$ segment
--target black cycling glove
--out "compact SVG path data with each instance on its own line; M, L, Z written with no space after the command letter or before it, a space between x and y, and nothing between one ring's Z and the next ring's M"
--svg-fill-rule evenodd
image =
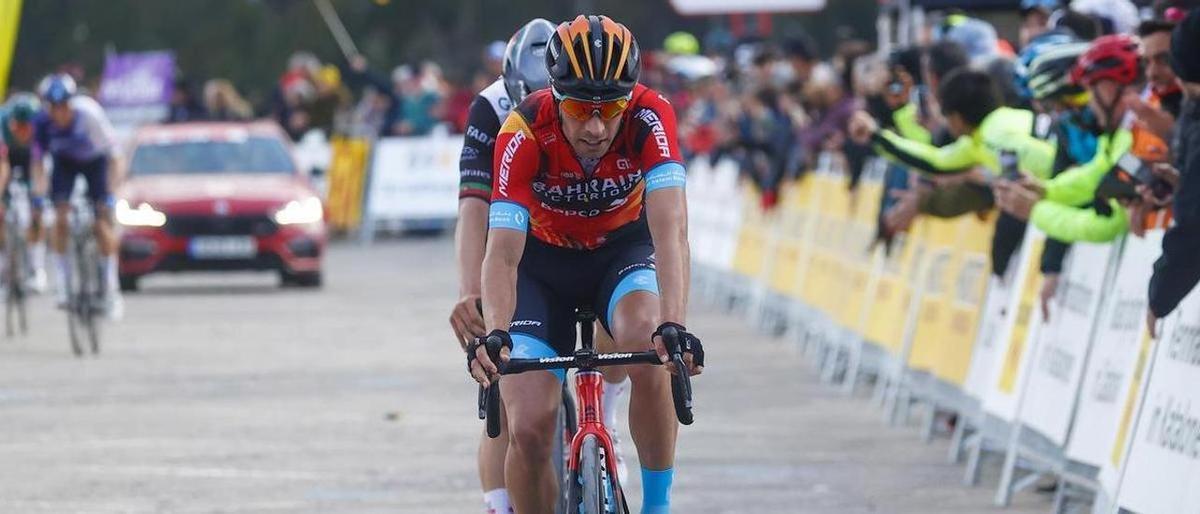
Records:
M686 331L685 327L679 324L671 322L664 322L657 328L652 337L661 337L665 328L674 328L678 335L679 351L683 353L691 353L693 356L693 362L696 367L704 367L704 352L702 343L696 336ZM665 340L663 344L667 344Z
M497 329L484 336L473 339L467 348L467 368L469 373L471 370L471 365L477 358L476 354L477 350L480 346L486 346L488 353L494 364L499 365L498 361L501 349L505 348L512 349L513 345L510 334L506 331Z

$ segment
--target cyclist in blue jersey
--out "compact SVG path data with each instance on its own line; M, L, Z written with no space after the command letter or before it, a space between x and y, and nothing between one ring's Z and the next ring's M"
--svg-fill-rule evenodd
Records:
M56 214L52 240L52 265L56 280L56 301L61 306L66 306L70 271L65 255L69 231L70 199L78 176L86 181L88 195L96 214L94 228L102 263L106 310L109 319L118 319L122 316L123 307L118 284L116 255L117 241L111 216L112 208L111 184L119 181L119 152L114 129L100 105L92 98L77 94L74 80L64 73L45 77L38 90L47 105L46 111L35 119L36 143L51 157L52 165L50 196Z

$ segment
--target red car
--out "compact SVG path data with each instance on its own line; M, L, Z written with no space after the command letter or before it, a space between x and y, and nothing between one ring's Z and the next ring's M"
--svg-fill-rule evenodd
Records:
M319 287L322 281L322 258L327 240L321 199L297 165L284 132L274 123L192 123L142 128L134 137L126 181L118 191L114 214L121 231L119 267L121 289L128 291L137 290L139 278L154 272L167 271L277 270L284 285Z

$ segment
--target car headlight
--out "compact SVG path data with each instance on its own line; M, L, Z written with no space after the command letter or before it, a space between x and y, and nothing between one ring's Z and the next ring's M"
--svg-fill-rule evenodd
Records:
M164 226L167 219L164 213L153 208L149 203L143 202L139 204L136 208L131 207L127 200L118 200L115 206L115 216L118 223L127 226L160 227Z
M315 197L309 197L303 200L296 200L290 201L283 207L274 213L273 219L280 225L306 224L317 223L323 219L323 207L319 198Z

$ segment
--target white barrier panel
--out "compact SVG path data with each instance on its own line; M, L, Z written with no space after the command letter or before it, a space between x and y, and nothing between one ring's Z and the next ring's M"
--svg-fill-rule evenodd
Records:
M1117 426L1129 392L1129 381L1137 361L1138 345L1145 324L1146 302L1146 285L1150 280L1151 267L1160 251L1163 231L1152 231L1143 238L1126 237L1119 262L1097 318L1100 323L1092 340L1092 347L1084 373L1078 406L1075 413L1075 428L1067 444L1067 458L1098 467L1111 460Z
M713 196L707 204L689 204L689 209L711 209L715 216L717 230L713 258L718 269L732 271L734 258L737 250L742 223L744 197L739 183L740 179L738 165L730 159L722 159L713 168Z
M706 206L719 205L714 203L721 201L721 194L716 175L707 158L693 159L687 169L687 180L686 195L689 207L688 212L688 232L693 262L718 269L728 269L728 266L721 268L717 250L720 238L720 209L702 208Z
M1071 246L1070 256L1061 276L1058 292L1050 306L1050 321L1041 330L1036 352L1030 367L1027 387L1030 393L1023 402L1019 416L1023 423L1037 431L1057 445L1065 444L1073 414L1094 326L1109 268L1113 244L1102 244L1077 243Z
M1035 308L1041 279L1038 265L1046 236L1032 227L1028 227L1019 252L1009 266L1018 266L1010 295L1005 308L1006 314L997 343L998 347L983 402L984 411L1006 421L1014 421L1018 412L1024 381L1027 377L1028 363L1042 323L1041 308Z
M999 342L1000 333L1006 318L1006 309L1012 290L1012 284L1016 266L1010 266L1004 279L991 275L985 301L981 312L979 328L973 350L968 374L964 386L968 395L977 400L982 400L986 395L991 384L994 363L997 359L997 355L1002 346Z
M1150 369L1142 407L1132 436L1132 442L1119 490L1118 503L1123 507L1143 514L1200 512L1200 293L1193 291L1167 319Z
M708 156L701 156L688 163L686 193L688 201L689 240L693 262L721 271L732 271L743 215L743 191L740 185L737 164L729 159L721 159L714 166Z
M384 138L376 143L371 168L366 206L366 217L376 224L392 222L442 220L451 220L457 216L459 178L458 163L463 138L431 136L414 138Z

